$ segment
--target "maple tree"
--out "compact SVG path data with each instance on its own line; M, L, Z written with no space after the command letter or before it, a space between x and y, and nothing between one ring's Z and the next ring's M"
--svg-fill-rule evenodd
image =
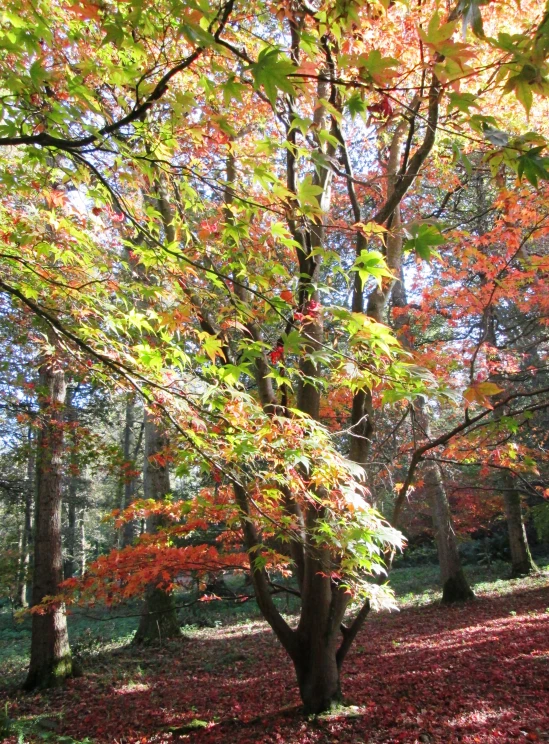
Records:
M400 449L397 465L403 472L390 519L395 526L419 465L431 456L458 462L475 451L481 461L507 468L510 449L498 447L498 431L512 432L549 404L542 374L544 347L530 387L490 369L489 317L496 302L525 311L523 295L539 327L545 304L532 288L545 282L545 182L548 178L545 133L527 127L547 93L548 20L543 8L528 2L526 15L512 14L504 3L461 2L444 11L431 1L415 7L381 2L186 3L174 0L134 3L13 0L2 14L2 203L2 271L0 291L38 318L75 374L133 397L137 393L174 443L176 473L199 467L215 481L190 512L196 518L225 525L227 537L220 545L172 545L173 536L196 528L179 505L174 521L92 565L81 587L113 600L155 587L169 592L180 572L250 568L258 605L294 663L305 709L318 713L341 699L340 668L372 604L391 603L388 591L370 578L383 573L387 554L401 547L400 535L371 504L378 484L372 449L383 446L385 430L423 395L439 411L432 434L424 422ZM423 293L417 320L431 345L426 354L400 342L387 323L389 305L408 253L424 261L409 297ZM499 191L494 197L494 221L482 236L465 223L445 226L437 220L463 196L464 180L488 167ZM294 573L302 606L298 626L291 628L273 602L271 573L275 570ZM467 322L471 331L461 349L453 337L437 341L440 317L445 330ZM345 428L333 433L324 418L331 399L344 410ZM534 467L526 450L513 449L515 473ZM148 462L163 467L161 451L148 452ZM527 257L521 249L530 238L539 247ZM162 514L162 506L148 503L143 515ZM510 119L501 107L502 94L514 112ZM344 623L352 599L359 610ZM127 519L126 544L135 536ZM63 613L55 601L49 615Z

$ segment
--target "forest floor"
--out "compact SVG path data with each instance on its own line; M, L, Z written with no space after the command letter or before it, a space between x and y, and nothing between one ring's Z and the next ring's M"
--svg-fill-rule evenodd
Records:
M251 603L238 614L220 610L211 627L185 626L183 639L145 650L127 646L136 618L117 620L107 616L92 625L88 617L71 618L71 639L84 665L85 676L69 681L64 688L32 695L15 691L27 664L28 627L13 625L7 615L0 616L1 703L10 719L0 723L0 740L10 744L45 741L68 744L157 744L168 742L251 744L386 744L402 742L409 744L463 744L549 741L549 567L530 579L506 581L503 563L488 570L471 569L477 600L460 606L444 607L437 602L436 568L400 569L392 575L402 611L371 615L346 662L343 674L343 691L350 704L329 715L307 718L301 713L292 666L264 622L250 616Z

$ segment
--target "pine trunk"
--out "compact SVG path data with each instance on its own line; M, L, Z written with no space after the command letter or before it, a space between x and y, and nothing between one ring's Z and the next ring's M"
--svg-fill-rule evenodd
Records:
M37 495L32 604L39 605L46 596L56 595L62 577L62 551L61 528L63 431L63 413L66 391L64 372L48 362L41 366L39 376L39 385L41 424L38 434L36 468L36 485ZM31 654L30 665L25 685L26 690L56 686L72 673L72 664L64 606L55 606L42 614L32 614Z
M505 511L507 523L512 566L511 569L513 577L526 576L539 570L534 562L530 552L522 514L521 501L520 492L513 488L513 480L512 476L508 476L505 480L508 490L504 491L504 499Z

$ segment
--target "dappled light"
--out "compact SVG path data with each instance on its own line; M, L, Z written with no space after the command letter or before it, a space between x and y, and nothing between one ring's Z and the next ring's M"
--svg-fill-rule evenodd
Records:
M11 706L21 718L43 713L60 721L59 732L79 740L87 736L99 744L176 741L179 729L188 741L245 744L249 742L327 743L332 742L429 742L440 744L545 741L549 725L549 589L546 580L544 588L523 589L509 596L485 595L465 608L445 608L438 605L422 608L405 608L399 613L373 615L357 639L356 648L349 657L344 693L348 706L313 720L303 717L291 669L266 624L257 622L215 629L191 630L185 638L141 654L130 648L102 655L92 662L87 678L70 681L62 695L55 691L33 698L19 697ZM202 727L192 727L193 720L205 722Z

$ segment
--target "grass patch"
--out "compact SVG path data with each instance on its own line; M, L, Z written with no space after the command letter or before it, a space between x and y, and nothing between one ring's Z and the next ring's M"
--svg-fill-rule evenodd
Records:
M419 606L442 600L439 567L434 565L424 565L407 568L395 568L390 575L390 584L394 590L399 607ZM549 568L549 559L538 560L540 574L521 579L510 579L510 567L508 563L501 561L495 561L490 566L476 565L468 565L464 567L465 573L474 591L478 596L489 595L501 595L510 593L523 586L532 588L545 585Z
M84 613L78 609L68 617L69 635L73 656L83 667L86 673L93 672L100 676L115 673L121 682L141 684L147 675L147 660L135 649L128 646L137 627L140 603L136 602L112 610L98 609ZM14 618L9 606L0 606L0 667L3 673L0 682L0 689L11 689L23 684L29 660L31 617L26 615L21 621ZM260 618L260 612L254 600L243 603L217 601L196 604L181 611L179 615L184 635L192 637L203 629L210 629L215 636L231 627L248 626ZM488 566L470 564L464 568L477 597L505 595L522 588L536 588L546 585L549 568L549 557L537 561L542 573L523 579L509 579L510 568L508 563L497 561ZM390 583L395 592L399 607L421 606L440 601L442 595L439 583L439 569L435 564L411 567L395 568L390 575ZM291 624L298 607L298 598L288 595L274 598L278 607ZM218 657L212 668L230 668L236 663L250 660L238 653L227 652ZM242 591L242 578L236 583L228 583L236 595Z

